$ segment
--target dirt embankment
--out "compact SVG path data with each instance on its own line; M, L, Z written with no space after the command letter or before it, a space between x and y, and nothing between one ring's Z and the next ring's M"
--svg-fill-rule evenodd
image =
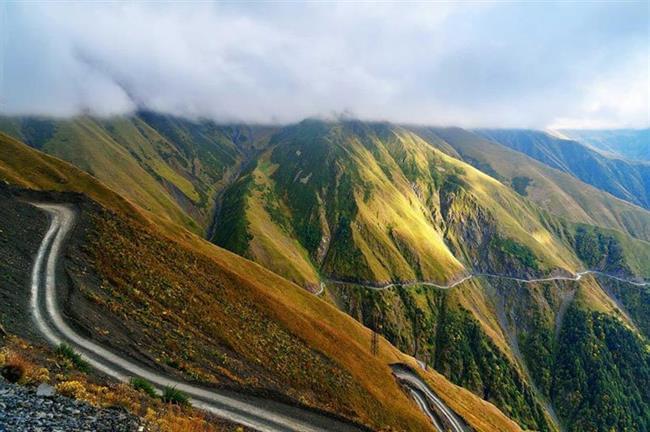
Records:
M38 336L31 323L29 312L30 286L30 277L34 259L40 243L48 226L48 219L46 215L17 197L6 186L0 185L0 323L7 332L14 333L30 339Z

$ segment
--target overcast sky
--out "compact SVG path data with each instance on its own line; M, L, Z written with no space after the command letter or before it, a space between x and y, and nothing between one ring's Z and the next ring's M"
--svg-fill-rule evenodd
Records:
M65 116L87 113L98 115L125 114L141 107L188 117L205 117L220 121L291 122L312 116L335 116L344 113L358 118L438 125L556 128L649 127L650 115L650 1L637 2L518 3L514 2L354 4L324 2L301 4L287 2L265 3L109 3L86 5L71 3L1 3L0 8L0 112L7 114L31 114Z

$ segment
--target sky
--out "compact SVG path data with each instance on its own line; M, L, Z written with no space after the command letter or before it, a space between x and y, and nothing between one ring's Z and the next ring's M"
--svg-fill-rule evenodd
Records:
M220 122L291 123L307 117L350 117L415 124L477 127L584 128L637 128L650 126L650 2L446 2L428 3L310 2L163 3L109 2L86 4L70 2L0 2L0 113L7 115L39 115L63 117L85 114L111 116L146 109L192 118L209 118Z

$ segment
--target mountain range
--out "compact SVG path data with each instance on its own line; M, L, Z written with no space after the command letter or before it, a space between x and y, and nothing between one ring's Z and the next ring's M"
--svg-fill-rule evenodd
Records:
M115 349L188 379L275 397L326 412L375 430L425 430L430 425L392 378L389 364L423 362L433 369L426 376L447 403L476 430L647 430L650 426L649 288L641 282L650 279L650 166L645 161L643 131L594 132L443 128L348 120L306 120L289 126L222 125L206 120L189 120L148 111L128 116L103 119L87 117L60 120L26 117L1 117L0 173L9 205L26 212L16 195L53 190L80 208L81 218L65 264L72 293L68 310L79 327ZM369 349L373 333L382 335L375 356ZM100 316L109 324L99 330L88 317Z

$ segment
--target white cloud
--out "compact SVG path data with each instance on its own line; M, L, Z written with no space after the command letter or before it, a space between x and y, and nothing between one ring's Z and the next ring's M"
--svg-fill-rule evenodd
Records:
M639 59L648 59L648 16L644 2L619 4L581 3L570 4L454 3L419 4L321 3L300 5L292 3L97 3L5 3L5 24L0 32L4 78L0 85L0 111L9 114L72 115L83 112L105 115L124 113L142 107L190 117L209 117L220 121L291 122L309 116L348 111L363 118L413 123L537 127L581 124L607 127L648 126L648 70Z

